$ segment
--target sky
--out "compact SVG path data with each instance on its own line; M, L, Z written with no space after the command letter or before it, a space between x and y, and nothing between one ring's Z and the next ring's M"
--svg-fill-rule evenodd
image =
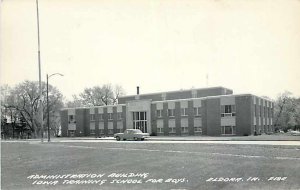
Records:
M220 86L232 89L235 94L248 93L269 97L275 99L280 92L289 91L295 96L300 96L300 0L189 0L84 0L39 0L42 80L46 81L46 74L61 73L64 77L54 76L50 78L49 83L59 89L67 99L71 100L73 94L79 94L85 88L108 83L122 85L127 95L136 94L136 86L140 86L140 94L184 89ZM2 0L1 7L1 30L0 83L12 86L27 80L38 80L37 27L36 0Z

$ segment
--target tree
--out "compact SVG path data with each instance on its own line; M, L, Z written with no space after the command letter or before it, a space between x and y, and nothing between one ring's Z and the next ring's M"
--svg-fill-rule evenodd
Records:
M294 104L296 104L294 116L295 124L296 124L295 129L296 127L299 131L300 129L300 98L299 98L295 100L296 103Z
M121 96L125 95L125 91L122 86L118 85L115 85L114 89L113 93L114 92L113 104L117 104L118 102L118 98Z
M105 84L101 86L95 86L91 88L85 88L83 92L79 94L79 97L75 95L73 95L73 101L68 102L66 105L69 107L73 107L84 106L89 106L87 107L94 106L113 105L118 103L117 101L119 97L120 96L125 94L123 88L119 85L115 85L114 87L110 84Z
M277 127L286 130L291 128L295 128L300 125L300 101L298 97L298 99L293 97L291 93L287 91L279 95L275 102L274 111L274 123L275 127Z
M38 109L39 91L38 82L32 81L24 81L15 87L11 89L5 99L5 102L3 99L5 109L11 108L15 110L14 117L23 117L24 121L34 135L34 137L37 137L39 132L41 128L38 121ZM59 122L56 116L58 112L63 106L62 100L63 96L62 95L57 88L50 85L49 86L48 92L49 96L49 108L50 122L52 126L58 126ZM43 98L42 96L43 110L43 120L46 121L47 116L46 84L42 82L42 90ZM45 121L43 125L46 125Z
M71 108L80 107L84 106L83 101L76 95L71 96L73 97L73 101L67 101L65 105L66 107Z

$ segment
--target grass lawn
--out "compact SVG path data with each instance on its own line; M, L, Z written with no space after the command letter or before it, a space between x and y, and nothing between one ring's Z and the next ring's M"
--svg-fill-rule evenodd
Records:
M270 146L248 145L196 144L148 144L141 142L132 143L124 142L117 143L101 142L71 142L65 143L55 142L51 143L27 142L2 142L1 166L2 172L1 179L2 189L300 189L300 157L299 146ZM65 175L63 179L51 180L42 179L54 175ZM46 181L59 181L55 184L38 184ZM82 178L77 174L90 174ZM91 174L97 174L99 176L92 179ZM29 179L28 176L35 176L37 179ZM78 184L87 182L89 179L89 184Z

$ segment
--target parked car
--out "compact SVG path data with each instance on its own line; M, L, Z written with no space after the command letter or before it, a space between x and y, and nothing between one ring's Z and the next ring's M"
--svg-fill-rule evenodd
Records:
M124 140L145 140L143 139L148 138L150 137L149 133L143 133L141 130L137 129L127 129L123 132L125 133L118 133L114 134L114 139L115 137L117 141Z
M300 136L300 132L298 131L289 131L288 134L295 136Z

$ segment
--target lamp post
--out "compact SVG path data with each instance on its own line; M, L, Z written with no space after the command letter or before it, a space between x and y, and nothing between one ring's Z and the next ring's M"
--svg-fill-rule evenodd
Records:
M49 114L50 116L49 111L49 104L48 89L48 82L49 78L55 75L64 76L64 75L59 73L55 73L53 74L52 74L48 76L48 74L46 75L47 79L47 121L48 135L48 142L50 142L50 127L49 122L50 124L50 119Z
M39 11L38 0L36 0L37 17L37 26L38 42L38 60L39 76L39 107L38 111L39 113L39 117L41 128L41 142L43 142L43 135L44 131L43 122L43 112L42 97L42 93L41 76L41 67L40 50L40 41L39 24Z

